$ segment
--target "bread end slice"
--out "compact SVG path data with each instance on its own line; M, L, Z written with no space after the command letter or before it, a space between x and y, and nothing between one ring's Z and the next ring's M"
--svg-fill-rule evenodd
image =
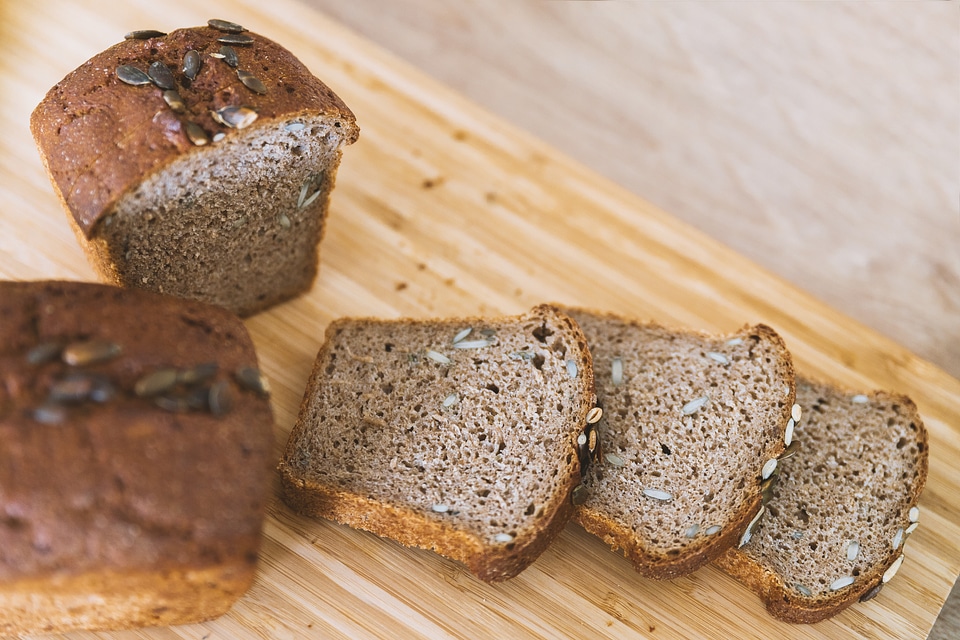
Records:
M434 321L350 319L336 321L329 327L280 466L283 498L291 508L305 515L323 517L458 560L484 581L494 582L512 578L534 561L573 515L572 492L581 482L580 436L587 430L587 414L595 405L592 365L584 336L574 321L551 306L541 305L523 316L495 319L478 318Z
M798 378L797 402L803 407L803 421L796 426L794 437L800 447L795 456L785 459L767 505L768 512L751 540L742 548L729 551L717 561L719 566L760 596L772 616L791 623L813 623L829 618L856 602L872 599L897 572L904 557L904 545L919 523L918 501L928 473L927 433L914 403L906 396L879 391L868 394L855 393L829 384Z

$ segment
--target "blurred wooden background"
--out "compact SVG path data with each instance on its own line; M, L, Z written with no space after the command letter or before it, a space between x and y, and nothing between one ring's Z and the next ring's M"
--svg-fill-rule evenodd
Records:
M854 318L883 333L960 378L960 4L956 2L869 3L849 2L714 3L471 1L300 0L319 9L488 108ZM956 587L931 638L960 638L960 596Z

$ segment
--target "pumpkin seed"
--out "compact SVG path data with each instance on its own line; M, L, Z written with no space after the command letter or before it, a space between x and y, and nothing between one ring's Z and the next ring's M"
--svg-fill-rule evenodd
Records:
M779 460L784 460L794 455L799 450L800 446L800 442L796 440L793 440L790 445L786 447L786 448L779 458Z
M574 505L580 505L585 503L589 497L589 491L584 484L578 484L574 489L572 493L572 501Z
M855 582L855 578L852 576L845 576L835 580L829 587L831 591L837 591L847 587L851 585Z
M749 542L753 534L755 528L765 511L765 507L763 505L748 525L741 537L738 547L742 547Z
M138 68L131 65L121 65L116 68L116 76L123 82L130 85L137 86L151 84L151 79L146 73Z
M216 114L213 118L220 123L232 128L243 129L250 125L257 119L258 115L256 111L247 107L237 107L232 106L225 107L215 112L211 112L211 115Z
M43 424L59 424L65 421L66 417L66 410L61 406L51 403L46 403L33 410L32 415L34 420Z
M773 458L768 460L763 466L761 470L761 477L764 481L769 478L777 468L777 458Z
M29 350L26 355L26 361L32 365L37 365L49 362L59 358L63 347L62 343L54 342L46 342L37 345Z
M237 54L235 49L228 45L223 45L219 52L223 57L224 62L229 66L236 69L239 63Z
M604 454L604 458L608 464L617 467L621 467L625 464L622 458L615 454L611 453Z
M230 411L233 405L233 395L229 383L222 380L211 386L208 397L209 409L214 416L221 417Z
M205 382L213 377L219 369L219 365L215 362L209 362L200 364L188 369L178 371L177 382L189 385L195 385Z
M113 384L104 378L93 376L93 387L89 394L89 399L100 404L108 402L116 396L117 391Z
M147 73L152 82L161 89L170 90L175 88L176 84L173 74L167 66L162 61L155 61L150 64Z
M577 363L573 360L566 360L566 367L569 377L576 378L578 374L578 368Z
M289 217L284 213L280 213L278 217L278 221L281 227L288 230L291 226L291 222Z
M425 355L428 358L436 362L443 364L450 364L453 362L446 356L438 352L432 350L428 350Z
M168 34L155 30L136 30L127 33L124 35L124 39L129 40L133 39L142 40L158 37L162 37Z
M863 394L856 394L851 399L852 402L860 404L866 404L869 400L868 396Z
M255 392L263 396L269 396L270 392L269 386L266 380L258 369L251 367L242 367L235 372L235 378L242 387Z
M183 74L191 81L195 79L199 71L201 64L201 58L198 51L194 50L189 50L184 56L182 70Z
M206 132L199 125L194 122L189 122L185 124L185 132L189 140L196 146L203 146L208 144L210 140Z
M223 44L244 46L251 45L254 41L253 37L241 34L229 34L218 38L218 42Z
M210 19L207 23L209 27L213 28L220 31L230 33L240 33L248 30L240 25L232 22L218 19Z
M171 368L163 368L147 374L138 379L134 387L134 391L137 396L145 398L157 396L168 391L176 385L178 380L178 370Z
M86 400L93 388L93 379L88 375L81 373L73 373L53 383L50 388L48 397L51 402L58 403L77 403Z
M879 594L883 587L884 583L881 581L865 593L860 597L859 602L866 602L873 599Z
M183 113L186 109L186 105L178 91L172 89L163 92L163 98L167 105L176 113Z
M692 538L696 536L700 529L700 526L697 524L693 524L687 529L685 533L685 537Z
M850 561L854 561L858 557L860 550L860 543L856 540L852 540L847 543L845 554L846 558Z
M107 341L93 340L69 344L63 351L61 355L63 362L71 366L83 366L105 362L121 354L121 348L118 344Z
M646 488L641 492L646 496L659 501L672 501L673 497L670 493L662 490L650 488Z
M237 71L237 75L240 81L249 89L260 95L267 94L267 88L264 83L251 73L247 71L238 69Z
M455 344L465 339L472 331L472 327L467 327L456 334L451 342Z
M177 413L182 413L188 411L190 408L187 401L184 397L159 396L154 399L154 404L160 408L167 411Z
M696 412L706 405L709 400L709 396L706 395L687 402L682 408L682 413L685 415L690 415Z

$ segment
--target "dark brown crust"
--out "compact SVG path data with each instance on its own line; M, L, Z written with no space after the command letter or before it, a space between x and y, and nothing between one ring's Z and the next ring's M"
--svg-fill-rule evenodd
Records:
M854 585L837 593L834 597L806 598L785 587L783 580L779 575L763 566L746 554L734 549L729 550L717 560L716 565L759 596L772 616L784 622L800 624L810 624L822 621L836 615L856 602L869 591L881 583L882 576L903 552L902 546L900 551L893 551L869 573L860 577ZM919 476L908 502L911 507L917 505L928 475L928 434L914 402L907 396L884 391L874 391L866 395L871 398L884 398L902 405L910 413L906 419L918 425L917 442L922 443L923 456L917 461ZM854 395L855 391L831 384L815 381L803 375L798 381L819 385L832 386L837 393Z
M220 418L206 412L171 413L134 394L133 385L144 373L165 367L187 368L210 361L220 364L215 380L230 381L237 368L258 366L253 346L240 320L220 308L145 292L85 283L51 282L0 282L0 459L0 603L58 575L58 583L99 584L99 593L111 593L111 576L138 582L140 591L174 594L159 619L170 625L218 615L252 582L268 494L273 440L272 413L268 399L232 384L234 407ZM68 406L63 423L45 424L35 421L32 411L45 401L52 382L78 370L104 377L117 389L116 396L101 405L90 401ZM106 363L71 368L57 360L42 364L28 364L25 353L43 342L65 343L87 339L107 340L120 344L123 353ZM230 577L208 587L224 595L212 595L205 610L197 611L197 587L154 584L194 570ZM22 613L0 605L0 632L31 632L11 625ZM106 607L102 616L92 613L93 624L123 625L124 612ZM149 612L129 610L128 624L148 624ZM122 590L115 590L120 603L124 601Z
M326 518L396 540L404 545L429 549L463 563L478 578L490 583L504 581L517 575L532 563L560 533L573 514L572 491L581 481L577 453L571 440L569 449L573 463L561 474L566 480L561 491L557 492L552 503L545 505L541 524L534 532L523 532L515 545L492 547L484 543L475 536L428 518L417 512L328 487L298 476L287 461L295 456L298 434L309 426L298 419L279 465L282 499L294 510L305 515ZM577 334L580 351L577 363L583 379L584 402L579 408L578 425L586 425L586 413L596 405L592 362L584 337L576 322L550 305L540 305L520 318L527 319L541 315L556 315ZM363 321L359 319L340 319L330 324L326 331L326 340L320 350L300 408L300 415L304 416L310 401L310 391L324 375L320 367L332 337L341 323ZM462 322L466 325L502 321L508 318L467 318ZM398 320L398 324L420 322L415 320Z
M245 66L268 86L266 95L255 94L241 83L234 68L206 55L219 51L218 38L224 34L207 26L177 30L165 36L143 40L125 40L91 58L52 88L31 115L30 127L44 163L59 195L86 239L92 237L97 223L125 192L184 154L216 154L216 146L193 146L185 132L183 122L195 122L208 132L224 131L229 135L238 134L216 123L209 113L227 106L255 106L259 117L252 127L267 125L274 120L306 114L321 114L336 118L352 143L358 134L354 116L347 106L286 49L262 36L250 34L256 41L252 46L235 46ZM120 65L130 64L146 71L151 61L163 61L173 72L188 112L180 115L173 113L164 102L161 89L152 85L131 86L119 81L114 70ZM183 55L193 48L201 54L203 64L195 82L185 89L181 71Z
M644 545L644 541L636 537L632 529L604 515L581 506L576 509L574 519L587 531L601 538L614 550L622 550L624 556L632 562L636 570L645 577L661 580L677 578L691 573L714 560L738 544L745 530L759 510L762 502L758 474L754 497L742 504L738 513L714 538L711 542L693 553L672 557L651 553ZM791 383L790 401L784 405L780 429L785 429L795 397L794 368L792 357L782 337L768 325L758 324L754 326L745 325L738 333L754 333L759 334L776 344L783 357L784 370L780 372ZM768 453L769 458L779 457L784 451L782 436ZM701 336L707 340L734 336L720 336L706 332L683 329L684 333ZM588 311L598 316L625 321L623 317L611 313ZM632 324L639 326L645 323L638 321L627 320Z

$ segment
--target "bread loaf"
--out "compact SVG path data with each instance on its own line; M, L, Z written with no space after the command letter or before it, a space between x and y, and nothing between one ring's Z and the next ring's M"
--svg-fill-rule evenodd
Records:
M461 562L484 581L493 582L513 577L534 561L567 522L573 510L572 494L596 444L589 421L596 415L591 359L578 325L552 307L541 306L520 317L416 321L345 319L330 324L280 465L283 499L299 513L327 518L414 546L430 549Z
M167 35L141 31L90 59L53 87L31 115L31 128L44 163L82 245L104 281L126 287L139 287L221 305L241 315L248 315L309 290L318 270L318 248L343 146L358 139L356 120L345 104L286 49L264 37L222 21L211 21L212 26L177 30Z
M110 629L195 622L222 615L253 581L269 483L272 446L272 412L259 376L253 347L242 324L227 311L201 303L95 284L56 282L0 283L0 636L84 629Z
M795 395L792 359L782 339L771 329L761 324L724 336L675 329L577 309L567 311L583 328L594 362L598 401L604 413L599 423L603 454L584 479L585 496L574 517L586 528L626 555L642 575L658 579L675 578L692 572L742 540L761 514L761 484L784 449L784 433L791 414Z
M794 623L813 623L835 615L855 602L873 599L904 563L904 545L918 525L920 514L917 504L928 472L927 432L913 402L905 396L883 392L864 394L848 391L829 384L798 378L797 399L803 410L803 420L796 426L793 438L799 448L795 455L783 460L766 504L767 514L748 543L738 550L731 550L718 561L718 565L757 593L775 618Z

